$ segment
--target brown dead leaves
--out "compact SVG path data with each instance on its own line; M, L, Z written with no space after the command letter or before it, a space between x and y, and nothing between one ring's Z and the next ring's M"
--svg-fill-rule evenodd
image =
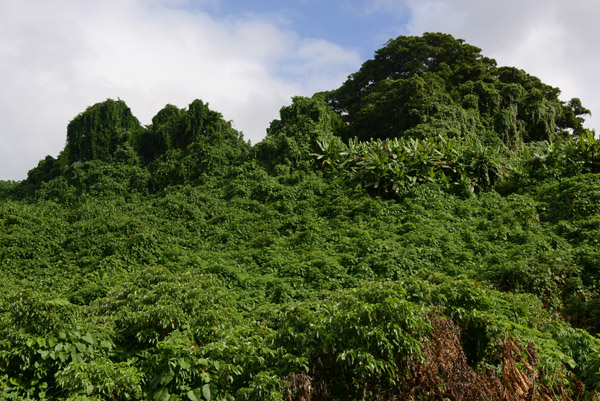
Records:
M478 373L469 365L460 340L460 330L452 320L432 318L430 322L433 331L428 341L423 343L424 362L408 362L408 379L396 389L383 389L372 399L387 401L448 400L465 401L578 401L583 399L583 385L579 381L574 391L574 399L564 387L560 386L550 389L543 385L543 378L538 366L536 346L532 342L525 348L516 342L505 339L502 345L502 380L492 371ZM288 376L284 381L284 401L315 401L336 399L324 391L327 382L333 382L337 378L321 378L317 381L304 372Z

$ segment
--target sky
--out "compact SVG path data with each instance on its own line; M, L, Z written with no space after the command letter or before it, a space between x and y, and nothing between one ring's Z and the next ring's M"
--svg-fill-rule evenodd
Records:
M586 119L586 127L594 129L600 124L600 40L600 2L594 0L210 0L0 0L0 180L20 180L47 155L56 157L65 146L67 124L87 107L110 98L124 100L143 125L150 124L153 116L168 103L184 108L198 97L220 113L253 144L260 141L281 107L290 104L292 96L310 96L316 92L337 88L387 41L400 35L420 35L425 32L445 32L482 49L482 55L496 59L499 65L515 66L562 90L561 100L578 97L594 116Z

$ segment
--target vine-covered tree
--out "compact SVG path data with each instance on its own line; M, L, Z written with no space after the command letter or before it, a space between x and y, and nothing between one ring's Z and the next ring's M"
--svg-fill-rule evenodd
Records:
M352 74L342 86L328 94L328 104L345 119L347 126L341 133L346 138L357 137L362 140L374 138L450 136L474 135L489 141L500 140L510 146L523 142L546 140L583 132L583 115L590 113L577 98L565 103L558 98L560 91L521 70L511 67L497 67L495 60L482 56L481 50L447 34L426 32L423 36L401 36L387 42L386 46L376 52L374 59L366 61L358 72Z
M203 141L209 136L213 140L234 140L239 139L239 133L232 127L230 123L224 120L221 114L210 109L208 104L196 98L189 106L187 110L178 108L174 105L168 104L153 117L152 124L146 134L141 137L139 145L140 151L146 161L150 162L172 149L186 149L190 144Z
M131 140L136 132L142 129L141 125L124 101L109 99L89 107L70 122L67 128L67 140L64 155L69 163L97 160L110 161L119 146Z
M242 135L232 127L231 123L223 119L222 114L212 110L203 101L196 99L189 105L187 110L168 105L157 113L147 131L140 137L138 146L142 157L147 163L152 174L152 188L157 189L170 185L196 181L204 174L213 175L225 174L229 166L242 163L249 151L249 144L244 141Z
M344 126L341 118L328 107L321 94L316 94L312 98L302 97L294 97L291 105L280 108L280 119L273 120L267 130L267 137L256 146L257 158L268 166L285 165L293 168L314 166L313 154L318 150L317 141L338 132Z

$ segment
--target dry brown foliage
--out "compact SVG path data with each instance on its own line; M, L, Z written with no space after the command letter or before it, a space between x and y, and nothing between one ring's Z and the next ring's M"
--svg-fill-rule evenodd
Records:
M313 379L307 374L303 372L299 373L294 373L283 380L283 393L285 401L311 401L313 396L314 390Z
M538 367L537 350L532 342L525 348L516 342L505 339L502 345L502 380L492 371L477 373L469 365L460 340L460 330L451 320L431 318L430 323L433 329L430 339L423 344L424 361L409 363L409 378L395 391L391 389L383 389L376 398L379 401L455 400L460 401L478 401L482 400L499 401L578 401L583 399L583 385L579 381L575 389L576 400L570 397L567 391L560 386L551 390L543 385ZM285 378L283 388L285 401L317 401L334 399L323 395L325 382L335 380L334 378L322 378L318 382L305 373L297 373Z
M431 319L433 331L428 342L424 343L423 350L426 361L411 367L411 380L408 384L411 389L407 396L397 398L405 400L429 399L472 400L498 400L503 399L504 389L497 377L491 371L479 376L469 365L460 340L460 332L458 328L451 320L437 319Z

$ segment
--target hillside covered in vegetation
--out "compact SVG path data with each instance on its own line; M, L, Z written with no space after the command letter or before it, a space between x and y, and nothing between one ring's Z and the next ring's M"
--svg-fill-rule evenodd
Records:
M599 400L600 373L600 142L583 124L587 111L578 99L562 102L559 90L515 67L499 67L476 48L445 34L426 34L420 37L397 37L386 44L339 88L310 97L296 97L269 126L265 140L252 146L219 114L197 99L185 110L168 104L144 127L122 100L107 100L90 107L68 123L65 149L55 158L47 155L22 182L0 182L0 400L406 400Z

